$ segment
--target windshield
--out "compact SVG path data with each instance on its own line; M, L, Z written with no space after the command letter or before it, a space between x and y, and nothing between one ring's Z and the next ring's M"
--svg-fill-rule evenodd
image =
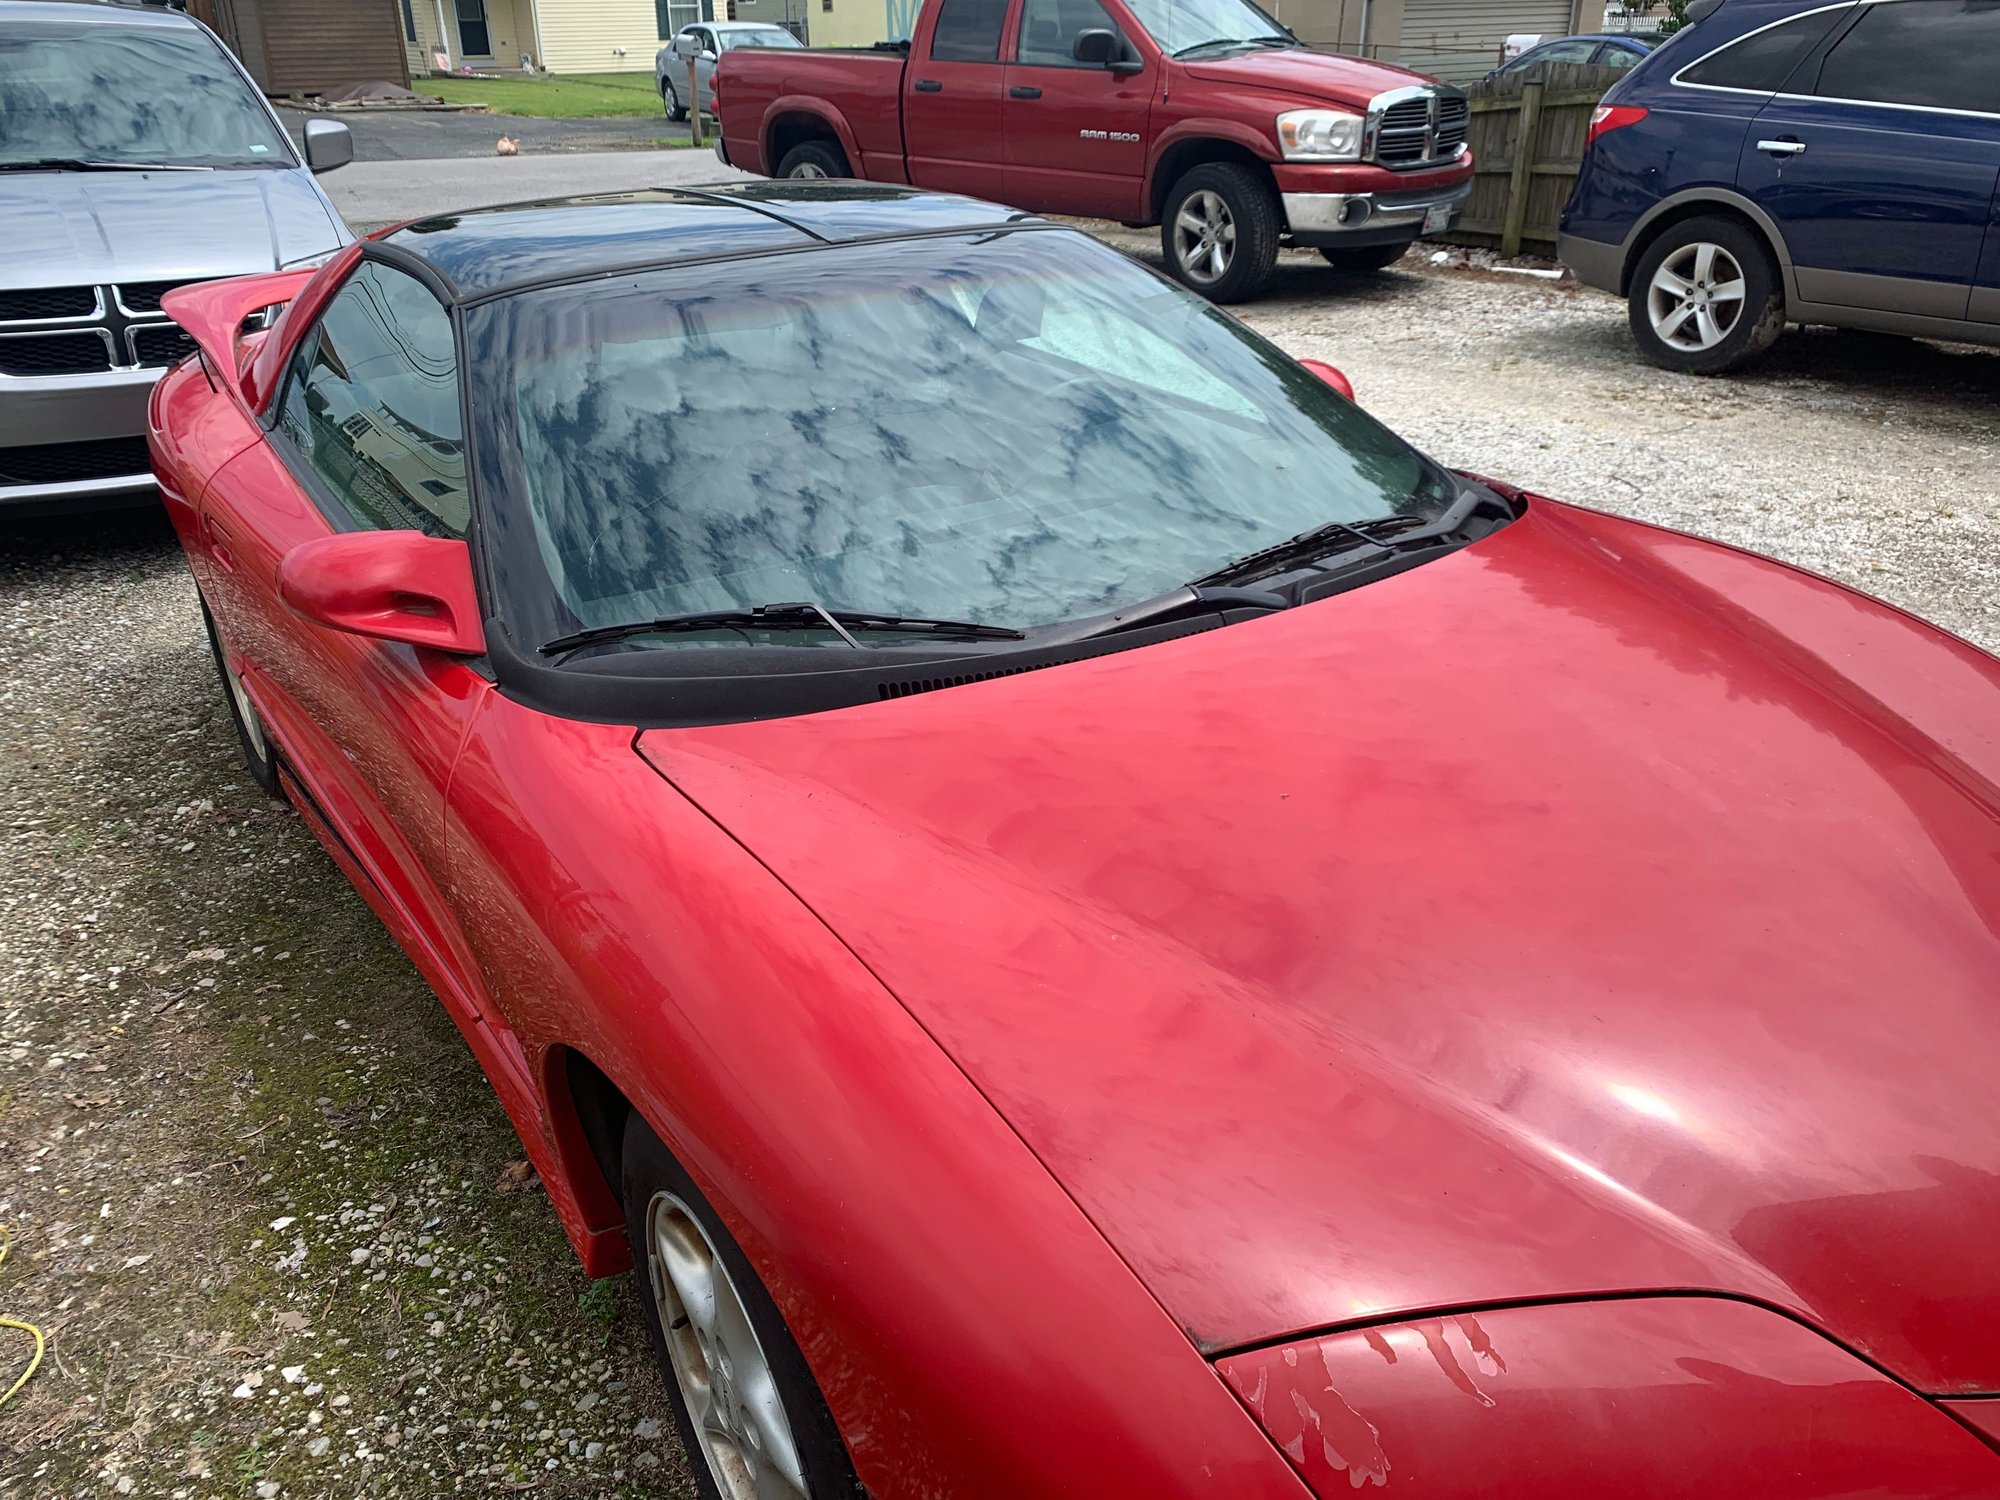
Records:
M1289 45L1293 39L1282 25L1249 0L1125 0L1128 7L1163 51L1173 55L1204 51L1223 52L1229 43L1246 44L1273 42Z
M741 30L720 30L716 33L720 47L724 51L740 48L769 49L797 48L802 45L793 34L779 27L767 27Z
M295 163L285 137L215 41L190 27L25 24L11 20L0 32L0 165L61 157L117 163L223 167L291 166Z
M528 646L590 627L783 600L1026 628L1085 617L1151 597L1328 519L1350 521L1444 510L1457 487L1439 468L1229 316L1078 233L1038 230L994 236L859 245L526 292L473 309L469 328L480 480L510 632ZM699 640L651 637L645 649L674 651Z

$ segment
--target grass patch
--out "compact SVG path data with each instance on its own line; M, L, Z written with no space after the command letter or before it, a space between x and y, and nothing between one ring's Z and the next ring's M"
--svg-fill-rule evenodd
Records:
M664 109L652 73L574 74L556 77L487 79L437 77L420 80L412 86L456 104L483 104L495 113L561 119L664 116Z

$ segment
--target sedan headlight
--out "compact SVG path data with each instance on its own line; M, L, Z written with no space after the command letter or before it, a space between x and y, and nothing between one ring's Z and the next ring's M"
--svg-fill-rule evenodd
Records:
M1276 117L1277 134L1283 156L1289 160L1353 161L1361 157L1364 119L1361 115L1336 110L1309 109L1283 112Z

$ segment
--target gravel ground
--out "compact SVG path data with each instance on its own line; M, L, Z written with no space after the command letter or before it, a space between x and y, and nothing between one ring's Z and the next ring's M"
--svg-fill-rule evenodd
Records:
M0 1271L0 1314L39 1321L52 1337L47 1364L0 1418L0 1494L185 1496L692 1495L629 1292L583 1279L492 1095L441 1008L301 826L242 773L207 658L189 577L161 520L147 515L0 528L0 636L13 663L0 691L0 1092L0 1219L16 1231L15 1253ZM1794 334L1756 375L1704 383L1647 370L1631 358L1615 302L1537 280L1424 267L1352 280L1290 256L1276 295L1245 315L1293 351L1342 365L1367 405L1443 459L1557 495L1761 548L1876 592L1992 648L2000 647L2000 507L1993 420L2000 355L1870 339ZM0 1340L0 1389L26 1350Z

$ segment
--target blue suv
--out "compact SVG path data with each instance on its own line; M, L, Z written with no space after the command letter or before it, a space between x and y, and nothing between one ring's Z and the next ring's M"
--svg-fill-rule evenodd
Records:
M2000 0L1696 0L1691 21L1609 91L1593 119L1583 168L1562 219L1559 256L1583 282L1626 297L1639 350L1651 363L1702 375L1726 371L1768 350L1788 323L1828 325L2000 345Z

